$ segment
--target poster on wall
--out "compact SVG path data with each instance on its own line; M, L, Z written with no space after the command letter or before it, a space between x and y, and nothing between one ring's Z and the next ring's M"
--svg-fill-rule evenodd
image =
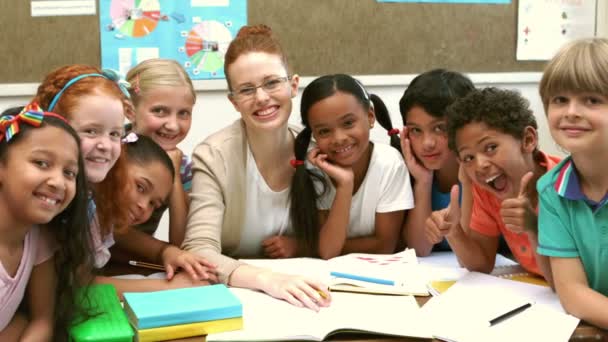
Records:
M246 0L100 0L100 13L101 57L102 67L119 70L123 75L131 68L143 60L154 58L168 58L177 60L186 70L193 80L210 79L220 79L225 77L223 70L224 56L228 46L240 28L246 24L247 19Z
M596 26L596 0L519 0L518 9L517 60L549 60L563 44L576 39L595 36Z
M389 2L412 3L462 3L483 4L507 4L511 3L511 0L377 0L377 2Z

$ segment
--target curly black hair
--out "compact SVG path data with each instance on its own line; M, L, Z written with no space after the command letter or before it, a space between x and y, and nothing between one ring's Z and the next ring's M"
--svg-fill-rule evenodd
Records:
M523 138L526 127L530 126L537 130L537 124L528 100L521 96L519 92L511 90L500 89L493 87L478 89L472 91L466 96L458 100L446 109L447 120L448 140L449 149L457 152L456 139L456 132L471 123L484 123L488 128L497 130L510 135L518 139Z

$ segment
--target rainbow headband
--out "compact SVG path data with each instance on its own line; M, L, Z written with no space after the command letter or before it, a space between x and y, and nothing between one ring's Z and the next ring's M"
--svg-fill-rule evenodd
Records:
M109 69L104 69L101 74L97 73L93 73L83 74L77 76L73 78L65 84L61 90L54 96L48 108L48 111L52 111L56 105L59 100L61 96L65 91L67 89L75 83L82 79L89 77L101 77L109 80L115 82L123 94L128 98L131 98L128 89L130 88L130 84L126 81L120 78L119 74L115 70Z
M24 108L17 116L7 115L0 117L0 141L5 139L8 143L20 130L20 123L24 123L34 127L40 127L45 116L51 116L59 119L63 121L67 124L67 121L62 117L54 113L48 112L44 112L37 103L31 103L24 107Z

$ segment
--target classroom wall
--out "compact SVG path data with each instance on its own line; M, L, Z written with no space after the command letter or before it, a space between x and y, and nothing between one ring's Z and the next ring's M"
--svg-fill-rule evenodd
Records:
M199 81L194 83L197 90L197 99L193 115L193 123L191 131L186 139L180 146L184 152L190 154L195 146L207 136L236 120L239 116L226 97L225 81ZM473 74L469 75L477 87L493 86L497 87L517 90L530 101L531 107L536 116L539 127L540 148L547 152L555 154L562 154L551 138L548 129L541 102L538 93L538 83L541 77L541 73L496 73L492 74ZM415 75L392 75L390 76L362 76L358 77L366 86L369 92L379 95L385 102L390 112L395 127L401 127L402 123L399 112L398 102L405 88ZM0 111L12 106L23 105L29 101L36 89L36 84L14 86L0 85ZM383 143L388 143L388 137L380 125L375 125L372 131L372 140ZM295 124L299 123L299 114L300 93L294 101L294 107L290 121ZM157 233L160 238L167 239L167 232L168 222L166 214ZM303 77L300 83L300 92L313 78L309 77Z

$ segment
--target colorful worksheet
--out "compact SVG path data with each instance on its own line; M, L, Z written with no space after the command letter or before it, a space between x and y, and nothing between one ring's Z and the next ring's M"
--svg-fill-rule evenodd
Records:
M132 67L144 60L152 58L170 58L176 60L182 64L192 79L216 79L225 77L223 70L224 58L228 45L241 27L245 25L247 18L247 0L100 0L101 67L115 69L124 74Z

